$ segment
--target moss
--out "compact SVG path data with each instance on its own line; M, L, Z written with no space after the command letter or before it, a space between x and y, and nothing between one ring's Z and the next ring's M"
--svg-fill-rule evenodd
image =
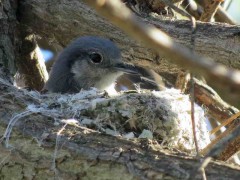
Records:
M16 164L8 164L10 165L5 164L3 168L2 168L0 172L1 176L1 179L10 180L22 180L23 178L23 169L22 165Z
M65 161L58 166L59 170L63 172L67 170L69 172L73 174L77 174L80 179L85 180L93 179L96 180L111 180L114 176L114 180L126 180L124 179L130 180L135 179L133 175L130 174L124 165L119 165L121 164L114 163L114 166L109 165L109 163L100 162L96 162L96 160L91 161L83 159L79 161L80 160L77 161L73 159L67 159L69 160ZM121 176L118 175L121 174ZM110 171L111 173L108 172Z

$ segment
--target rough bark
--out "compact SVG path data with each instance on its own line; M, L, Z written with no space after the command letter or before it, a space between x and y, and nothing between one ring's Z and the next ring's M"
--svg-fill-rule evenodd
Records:
M20 10L21 14L21 23L23 23L34 32L54 44L55 43L65 46L73 39L79 36L86 35L97 35L107 37L116 42L122 49L125 60L140 65L150 67L159 73L167 75L173 75L180 70L177 66L170 64L168 60L153 51L134 41L121 31L99 16L91 9L79 0L70 1L49 1L29 0L27 1L21 1L21 6ZM196 36L196 52L202 55L211 57L216 61L231 67L240 69L239 52L239 36L240 28L237 26L233 26L225 24L215 23L200 23L199 21ZM173 21L161 20L156 17L151 17L149 16L144 18L145 21L158 27L170 34L176 41L186 46L190 46L191 24L187 21Z
M9 1L0 1L0 64L5 66L4 67L9 71L11 75L14 75L16 71L16 60L17 52L18 50L16 45L17 41L16 37L17 35L16 27L17 25L16 13L17 9L17 1L11 0L7 0Z
M165 149L165 150L154 140L135 139L131 140L127 140L119 137L109 136L81 126L76 126L69 124L63 128L64 124L58 124L55 118L60 119L67 118L65 113L58 112L50 117L38 112L34 113L26 114L13 125L13 131L11 132L9 142L7 137L1 139L0 151L1 151L0 157L1 161L0 168L0 179L6 179L10 178L15 179L52 179L56 178L61 179L113 179L152 179L186 179L201 165L200 161L192 157ZM1 79L0 84L1 99L0 114L1 118L0 125L0 132L6 135L6 128L9 121L17 113L22 112L30 105L40 106L44 99L36 99L29 93L25 91L17 89ZM207 178L211 180L214 179L238 179L240 170L239 168L212 161L205 169ZM202 179L201 174L197 174L194 179ZM50 112L57 104L53 105L49 108ZM14 107L15 111L11 111Z
M80 126L74 126L69 124L63 129L64 124L59 123L56 119L62 119L72 117L60 112L48 116L39 112L26 112L26 108L31 108L31 104L36 108L49 99L39 99L24 90L19 90L12 86L11 81L0 78L0 132L1 136L0 143L0 179L81 179L128 179L185 179L189 177L191 173L197 169L200 164L199 160L189 156L163 149L158 143L152 140L128 140L103 134ZM168 62L162 59L152 51L145 48L138 44L128 38L117 29L101 18L88 12L93 12L79 1L34 1L26 0L18 2L24 2L19 10L21 23L25 23L26 27L32 29L33 32L49 40L65 46L69 41L77 36L89 34L95 34L105 36L111 38L121 45L125 57L135 63L150 66L157 62L162 65L161 69L157 67L158 72L164 72L169 73L171 68L173 74L179 70L173 65L170 66ZM16 29L15 26L15 15L12 22L2 18L0 23L7 26L0 26L2 36L4 41L0 51L6 66L13 72L15 70L12 65L8 65L8 63L13 63L17 54L15 45L16 41L14 34ZM238 167L232 167L228 165L217 162L211 162L206 169L206 174L208 179L238 179L240 170ZM169 27L176 26L176 30L186 31L187 37L190 33L188 22L179 22L181 24L169 25L167 21L162 21L160 26ZM10 119L12 119L23 112L27 113L8 128L13 129L9 137L5 134ZM229 35L229 42L232 37L237 45L238 38L232 36L239 31L237 27L230 27L227 32L222 32L225 36ZM231 56L235 66L238 67L235 62L237 53L228 52L228 48L227 55ZM1 69L0 69L0 77L10 76ZM10 4L5 4L5 10L0 12L5 13L7 9L11 10ZM189 38L176 34L174 36L180 36L179 41L183 41ZM159 21L149 17L146 21L152 21L160 25ZM53 103L48 110L51 111L54 107L59 105ZM218 25L205 25L219 29ZM202 179L201 175L196 175L196 179ZM11 2L15 3L18 1L4 1L4 3ZM65 14L65 16L61 16L60 12ZM12 16L17 11L12 11ZM227 41L224 37L222 41ZM224 61L224 57L220 60Z

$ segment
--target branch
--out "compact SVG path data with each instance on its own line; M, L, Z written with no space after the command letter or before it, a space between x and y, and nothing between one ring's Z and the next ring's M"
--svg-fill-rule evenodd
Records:
M230 105L222 100L220 96L210 87L206 84L194 78L194 85L196 102L207 109L207 113L208 117L212 118L212 119L216 120L221 123L223 122L230 117L235 113L237 113L239 110L231 105ZM189 93L190 89L190 81L186 86L187 86L187 89L183 92L188 93Z
M219 22L224 22L232 25L236 25L236 23L228 14L220 5L217 10L216 16L216 20Z
M171 38L161 31L149 25L147 25L134 16L121 2L117 1L113 2L109 1L101 1L101 3L97 1L92 1L90 2L86 2L93 6L103 15L108 18L116 25L122 28L128 33L137 39L141 39L141 41L145 43L149 46L173 60L177 64L185 68L189 69L195 73L199 75L203 75L210 81L216 82L219 84L225 84L230 88L236 91L240 92L240 80L238 77L240 76L240 72L235 70L229 69L219 64L214 63L209 59L202 58L192 53L189 49L185 48L172 40ZM235 104L239 104L236 101Z
M215 139L205 148L202 150L201 154L206 156L207 157L214 157L214 158L219 160L226 161L236 153L240 151L240 123L239 119L237 120L236 120L222 133Z
M210 134L214 134L220 130L221 128L225 126L225 127L229 125L229 124L240 116L240 110L239 112L235 114L228 119L226 120L221 124L215 128L210 131Z
M222 22L227 23L232 25L236 25L236 21L235 23L234 21L220 5L217 9L217 11L215 15L216 21L218 22ZM199 5L195 4L193 5L196 5L196 10L194 11L193 9L189 8L186 9L189 10L189 11L196 19L200 19L201 14L199 13L203 11L201 7ZM205 6L204 3L206 3L202 0L198 1L197 1L200 5L204 7ZM184 1L184 6L187 6L186 1Z
M210 22L214 16L217 11L217 10L220 5L222 1L223 0L201 0L205 3L203 3L203 8L204 10L200 18L201 21L206 22Z
M113 177L121 177L125 179L139 178L154 179L163 177L175 179L187 179L193 170L197 169L199 165L199 161L191 157L164 149L155 140L137 139L129 140L116 136L110 136L82 126L79 123L89 122L93 118L96 125L104 121L99 114L104 111L110 111L109 116L105 116L105 120L107 127L119 124L120 129L126 126L126 116L122 122L120 117L116 116L117 111L112 111L110 105L113 98L109 99L110 101L103 103L107 107L99 106L104 99L101 95L84 92L77 95L71 95L49 94L41 95L36 92L28 92L24 90L19 90L0 79L0 96L1 94L0 104L5 105L0 107L0 113L2 118L0 122L0 134L2 135L7 131L5 138L0 145L0 172L2 177L9 178L27 178L38 177L47 179L52 178L74 179L86 177L88 179L92 179L93 174L104 179L108 179ZM212 161L206 169L206 174L207 178L212 179L219 176L219 179L235 179L239 176L240 168ZM11 132L6 128L13 116L17 117L15 111L21 114L12 126ZM128 103L120 96L124 103L117 101L116 105L122 105L128 109ZM128 95L129 102L138 105L132 98L137 94ZM11 149L7 149L3 144L8 138ZM91 107L88 110L79 108L82 105L86 107ZM22 113L28 109L33 113ZM109 125L109 118L115 119ZM147 102L142 99L141 101L144 106ZM96 116L90 113L90 111L96 112ZM95 128L101 130L101 126L95 126ZM153 97L146 96L146 101ZM73 117L78 118L79 121L71 119ZM139 116L135 120L143 118ZM201 179L201 177L197 177L194 179ZM140 120L135 124L139 125ZM156 106L153 99L151 101ZM131 105L131 109L135 106ZM15 112L11 110L14 108ZM90 103L87 102L91 99Z
M32 31L53 45L57 44L64 47L77 37L85 35L96 35L106 37L113 40L121 48L124 60L142 66L146 66L151 68L162 75L171 76L169 79L173 81L180 69L180 68L170 63L169 58L160 55L153 50L148 48L142 44L133 40L117 28L101 17L97 15L95 11L87 6L80 0L73 0L66 3L62 1L58 2L57 1L37 0L20 0L19 15L20 22ZM240 39L239 37L240 27L217 23L199 23L197 25L198 29L195 36L196 40L196 53L210 57L216 61L231 67L240 69L239 57L240 51ZM191 38L191 23L187 21L177 21L161 20L159 16L157 17L147 16L149 17L141 17L147 24L151 24L157 28L161 28L165 32L166 32L178 42L189 47Z

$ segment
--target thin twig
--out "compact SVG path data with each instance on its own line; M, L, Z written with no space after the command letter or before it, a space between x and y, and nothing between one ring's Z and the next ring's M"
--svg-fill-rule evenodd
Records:
M232 25L236 25L236 23L229 15L221 6L219 6L215 15L216 20L220 22L224 22ZM202 12L202 7L199 6L204 6L204 1L198 1L199 5L195 4L197 5L197 9L196 12ZM194 13L194 15L199 15L199 13ZM198 17L194 17L198 19L201 17L196 16Z
M229 0L227 6L225 8L226 11L229 9L233 1L234 0ZM225 2L226 4L226 1ZM225 4L224 3L224 5L225 5Z
M192 17L188 12L187 12L181 9L174 5L171 1L167 0L162 0L163 2L178 13L182 15L183 16L184 16L190 19L191 21Z
M203 6L204 10L200 18L200 20L206 22L210 22L212 18L213 18L217 11L218 7L219 7L222 0L207 0L203 1L205 2Z
M194 86L195 88L193 77L194 79L194 77L193 73L190 73L191 91L190 91L191 109L191 115L192 127L194 142L197 155L198 157L199 155L199 149L196 134L195 116L194 103L195 105L195 99ZM170 2L165 0L163 0L163 2L170 6L173 9L177 12L184 16L188 17L192 24L191 44L191 46L190 48L192 52L194 52L195 46L195 37L197 28L196 27L196 22L194 17L193 17L189 14L183 10L180 9Z
M199 149L197 139L196 133L195 116L195 111L194 107L195 101L195 84L193 79L194 77L193 73L190 73L191 89L190 95L191 97L191 114L192 128L194 140L196 152L198 157L199 155ZM190 19L192 23L192 27L191 44L191 48L189 48L193 51L191 52L194 52L195 46L195 37L197 29L196 24L195 18L191 16L190 15Z
M234 120L240 116L240 112L239 112L235 114L221 124L215 128L210 131L210 134L214 134L218 131L221 129L219 128L223 128L221 127L225 126L229 124Z
M193 53L188 49L179 44L174 41L168 36L157 28L146 24L142 21L136 16L132 14L130 10L122 3L118 0L113 1L107 0L98 1L100 0L87 1L85 0L83 1L88 4L93 6L96 10L104 16L111 20L112 23L122 28L129 34L144 43L153 48L158 52L163 54L171 59L177 64L185 68L192 70L196 74L200 75L204 74L207 80L215 79L213 80L219 83L224 84L230 88L240 92L240 72L236 70L229 69L222 65L215 63L211 60L207 58L203 58Z
M221 123L224 122L225 119L227 119L239 111L238 109L230 105L223 100L213 89L206 84L199 80L195 78L194 77L195 87L195 96L196 100L199 104L204 106L208 110L207 113L209 117L215 119Z
M10 136L13 128L15 124L18 120L22 118L30 115L34 113L35 112L33 112L29 110L25 111L21 113L17 114L17 115L10 119L7 127L3 136L0 140L1 143L4 139L5 140L5 144L6 148L9 148L10 147L9 142Z
M188 179L190 180L195 179L196 179L196 174L197 176L198 172L202 172L202 176L203 180L207 180L206 174L205 173L205 169L209 163L210 163L212 159L211 157L207 157L200 161L201 162L198 168L196 169L192 172L191 173Z
M240 150L240 121L236 121L236 122L231 124L226 130L215 139L205 148L201 151L201 154L206 156L207 157L213 157L216 159L224 161L228 160L230 157Z
M199 149L196 135L196 131L195 118L195 111L194 106L195 102L194 87L195 87L193 77L193 75L194 74L190 73L191 89L190 95L191 99L190 97L191 101L191 115L192 127L193 135L195 146L196 151L197 155L198 157L199 155Z

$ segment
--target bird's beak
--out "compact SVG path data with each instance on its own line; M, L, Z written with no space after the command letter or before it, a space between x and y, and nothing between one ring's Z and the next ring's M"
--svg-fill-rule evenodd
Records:
M125 73L130 74L139 75L139 73L137 69L136 70L135 66L127 63L119 63L114 65L114 69L119 70L117 71L121 71Z

